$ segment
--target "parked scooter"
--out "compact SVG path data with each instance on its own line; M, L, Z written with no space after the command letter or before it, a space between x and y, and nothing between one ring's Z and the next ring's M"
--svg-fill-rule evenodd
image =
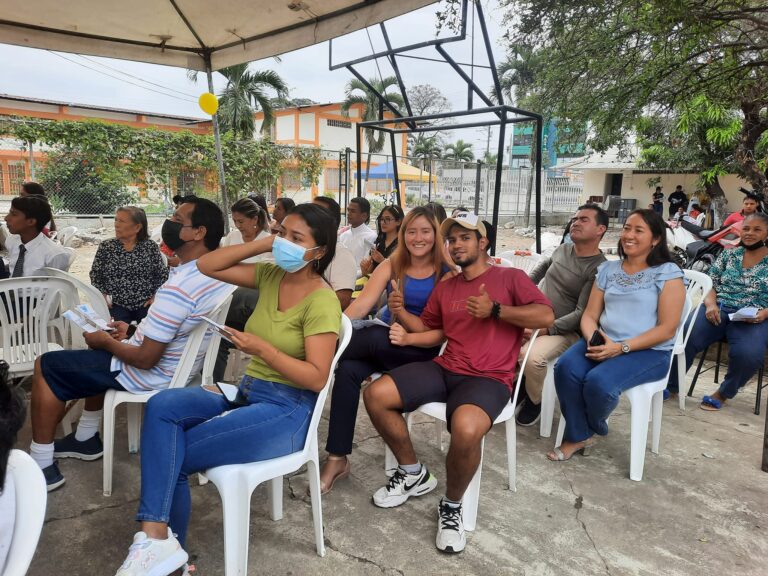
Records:
M705 272L708 270L722 250L737 247L741 240L741 231L742 223L738 222L712 231L707 230L681 217L678 221L668 222L667 237L668 246L679 264L684 268ZM742 193L757 200L761 211L765 211L765 199L762 193L740 188Z

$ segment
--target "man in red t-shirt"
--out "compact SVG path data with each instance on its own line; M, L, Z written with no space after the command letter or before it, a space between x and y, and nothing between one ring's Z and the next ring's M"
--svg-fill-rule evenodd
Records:
M758 211L758 200L753 196L749 195L744 198L741 212L735 212L729 215L725 220L722 227L728 226L737 222L743 221L746 217L751 215Z
M441 233L447 238L450 257L461 269L461 274L437 284L420 318L420 325L409 335L398 325L393 326L389 339L400 345L433 346L445 338L448 344L443 354L431 361L413 363L394 369L367 388L364 395L366 407L373 423L396 457L399 465L388 484L373 495L374 505L386 508L400 505L410 497L426 494L436 487L437 481L417 459L402 414L430 402L445 402L448 428L452 436L446 462L447 478L446 492L438 507L439 517L436 545L442 551L456 553L464 550L465 540L461 509L461 500L480 463L482 440L509 401L524 328L543 328L554 323L554 313L550 303L521 269L495 267L489 264L487 251L489 244L486 228L476 215L464 212L442 222Z

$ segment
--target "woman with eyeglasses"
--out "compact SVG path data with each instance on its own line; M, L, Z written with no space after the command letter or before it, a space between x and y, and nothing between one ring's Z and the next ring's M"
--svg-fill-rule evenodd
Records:
M362 274L367 275L371 274L381 262L388 258L394 251L398 244L398 235L404 215L403 210L397 205L384 206L377 219L377 224L378 234L369 256L362 260L360 265Z

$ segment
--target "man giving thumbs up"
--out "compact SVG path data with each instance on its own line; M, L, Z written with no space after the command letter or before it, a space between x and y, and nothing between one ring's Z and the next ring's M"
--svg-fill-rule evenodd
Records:
M555 321L551 303L520 269L492 267L488 262L488 236L485 224L474 214L463 212L442 222L441 231L447 239L450 256L462 273L437 284L412 332L421 334L423 346L431 336L435 344L445 337L447 346L443 354L431 361L411 363L394 369L367 388L364 395L366 407L373 423L396 457L399 465L389 482L373 495L374 505L385 508L401 505L410 497L424 495L436 487L438 480L417 460L402 413L409 412L428 402L445 402L448 428L452 437L446 461L446 491L438 506L437 549L455 553L464 550L465 542L461 503L464 494L480 462L482 439L509 401L524 330L547 327Z

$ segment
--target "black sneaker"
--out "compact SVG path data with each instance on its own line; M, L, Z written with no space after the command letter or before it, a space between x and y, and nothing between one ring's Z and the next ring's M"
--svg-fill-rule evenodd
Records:
M541 413L541 404L535 404L528 398L516 417L516 421L519 425L527 427L532 426L539 421Z
M65 479L59 470L57 462L55 462L42 470L47 484L47 491L50 492L59 488L65 483Z
M72 433L60 439L54 441L54 456L58 458L72 458L89 461L97 460L103 456L103 445L98 432L94 436L87 440L83 441L78 441L75 436L75 432Z

